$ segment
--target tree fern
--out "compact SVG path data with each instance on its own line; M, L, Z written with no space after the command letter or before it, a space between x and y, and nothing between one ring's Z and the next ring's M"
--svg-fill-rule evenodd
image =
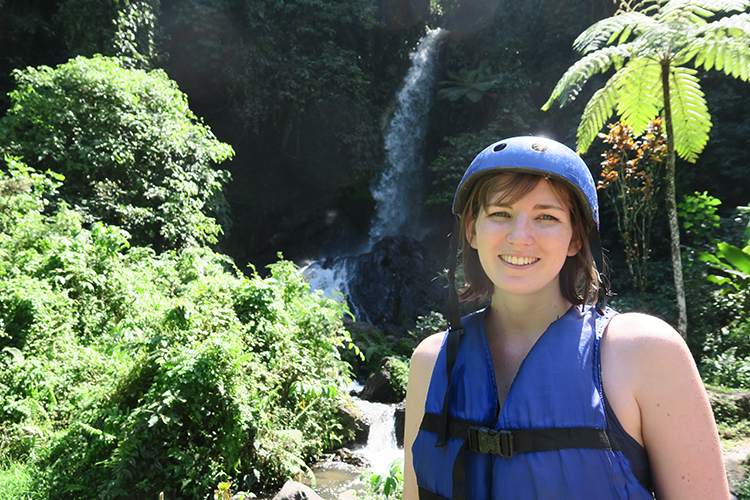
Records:
M661 66L658 62L647 59L639 59L628 62L628 71L624 73L621 82L620 98L616 109L622 120L632 128L635 137L642 135L655 116L658 116L663 104L663 95L658 84L661 74Z
M698 71L688 68L675 68L670 75L670 84L671 90L670 99L675 137L675 146L677 154L690 162L695 162L698 156L703 150L708 140L708 134L711 128L710 116L704 95L700 88L700 82L696 75Z
M629 45L607 47L586 56L572 66L563 76L554 89L549 99L541 109L546 110L553 104L557 102L563 105L570 101L574 100L583 84L587 82L589 78L595 74L605 72L612 67L619 69L630 55Z
M602 20L593 25L576 38L573 44L573 48L578 52L582 54L586 54L612 44L616 39L619 46L627 41L627 37L631 34L637 34L644 26L648 26L652 24L653 20L643 14L636 12L630 12Z
M695 70L686 66L690 62L696 68L708 71L714 69L747 82L750 77L750 14L745 12L750 6L750 0L658 0L639 2L634 6L631 1L621 0L621 8L615 16L598 22L582 33L574 42L574 48L583 56L561 78L542 109L547 111L554 102L563 105L575 98L584 84L596 73L606 72L613 67L617 70L601 90L596 91L585 107L578 130L577 143L579 151L586 151L614 111L639 135L645 128L643 124L662 113L672 126L668 129L670 149L667 158L668 186L674 186L675 153L691 162L695 162L707 143L711 126L710 116ZM673 253L672 257L679 314L678 330L685 336L687 316L682 279L676 206L673 187L668 204ZM664 97L669 94L670 108L664 109ZM664 71L668 71L667 88L662 77Z
M586 152L588 148L604 125L614 112L617 103L619 84L619 79L622 78L622 70L607 82L603 88L595 92L585 107L577 133L577 147L580 152Z

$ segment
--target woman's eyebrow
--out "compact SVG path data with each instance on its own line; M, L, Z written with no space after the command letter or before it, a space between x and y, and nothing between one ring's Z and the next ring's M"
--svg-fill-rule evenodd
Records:
M563 206L555 204L538 204L533 208L540 210L554 209L558 210L565 211L565 208Z

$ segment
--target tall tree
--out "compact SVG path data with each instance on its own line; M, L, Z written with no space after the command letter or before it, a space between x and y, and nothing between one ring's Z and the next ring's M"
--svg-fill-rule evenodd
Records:
M582 86L595 74L616 70L603 87L594 93L584 110L578 130L577 148L584 153L614 112L632 128L634 136L642 135L653 118L663 114L667 138L666 191L673 270L679 316L677 328L685 338L687 330L687 310L683 286L675 187L675 153L689 162L695 162L708 140L711 127L711 119L698 76L698 69L723 71L727 75L747 81L750 77L750 14L745 12L750 4L749 0L647 0L635 3L622 0L617 14L594 24L575 40L574 47L583 57L566 71L542 109L546 110L556 103L562 106L576 98Z

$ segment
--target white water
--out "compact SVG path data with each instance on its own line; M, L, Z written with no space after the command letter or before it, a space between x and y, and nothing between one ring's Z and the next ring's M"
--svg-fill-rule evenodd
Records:
M316 477L316 493L325 500L336 500L341 493L348 490L367 492L367 485L360 479L360 475L366 470L370 470L376 474L387 474L390 464L398 459L403 459L404 455L403 448L398 448L395 430L395 405L368 402L355 397L353 398L361 414L370 424L367 444L352 450L354 454L363 457L369 466L362 468L336 461L327 461L316 464L312 469ZM363 386L353 383L351 388L361 390Z
M365 457L370 464L369 468L378 474L387 473L390 464L398 458L404 458L403 449L398 447L395 430L395 406L386 404L369 402L355 398L358 408L370 423L370 429L366 446L355 451Z
M372 194L376 202L376 213L370 232L370 245L386 236L409 235L419 237L415 232L417 227L422 201L422 190L423 142L427 126L427 119L433 99L437 48L445 30L438 28L429 31L420 41L415 52L410 54L412 65L404 80L404 85L397 97L397 102L394 114L387 128L384 139L386 152L386 167L378 184L372 187Z

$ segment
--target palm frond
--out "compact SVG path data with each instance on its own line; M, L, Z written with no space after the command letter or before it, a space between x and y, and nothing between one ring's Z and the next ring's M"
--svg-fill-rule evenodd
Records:
M617 113L625 123L631 126L634 136L639 136L643 133L654 118L658 116L663 106L663 94L661 82L661 65L657 61L639 58L631 60L623 69L620 81L619 98L616 108Z
M750 40L750 13L744 13L726 17L710 23L709 23L696 32L696 36L715 37L720 39L725 37L743 40Z
M580 35L576 39L573 43L573 49L584 55L600 49L611 44L616 40L618 45L622 45L631 34L639 34L643 27L652 25L654 20L639 12L629 12L598 21L587 29Z
M692 23L699 22L717 14L724 14L734 12L744 12L750 4L749 0L669 0L663 7L658 15L660 23L672 19L685 19Z
M593 141L614 112L619 98L620 79L625 68L623 68L607 81L604 87L595 92L585 107L580 122L577 133L577 148L580 153L585 153L588 149Z
M575 99L582 87L592 75L605 72L612 67L619 69L630 55L630 43L618 46L606 47L585 56L568 69L555 86L548 100L541 109L546 111L556 102L562 106Z
M675 67L670 74L670 101L675 139L675 150L678 155L690 162L695 162L707 143L712 124L705 97L700 88L700 83L697 75L697 71L691 68Z

